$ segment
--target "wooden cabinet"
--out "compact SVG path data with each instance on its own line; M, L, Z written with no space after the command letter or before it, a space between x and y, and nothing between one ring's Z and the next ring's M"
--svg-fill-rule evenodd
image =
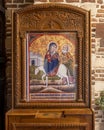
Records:
M18 109L16 110L10 110L6 115L6 130L39 130L37 129L44 130L93 130L93 123L92 125L93 120L92 111L89 109L79 109L61 110L43 110L45 111L39 110L32 110L28 109L26 110Z
M12 105L13 110L9 111L6 115L6 130L60 130L94 130L93 121L93 113L91 107L91 83L90 76L91 78L90 57L91 57L90 52L90 11L85 10L69 5L48 3L46 4L38 4L23 8L24 9L16 10L13 14L13 27L12 58L13 65L12 69L13 91L12 101ZM48 69L50 63L43 67L44 61L45 61L44 57L48 58L55 61L55 67L53 70L57 72L57 73L50 75L46 72L45 68ZM59 71L55 69L59 66L60 69L60 65L65 68L60 70L59 77L55 77L59 72ZM61 62L65 55L66 55L66 62L61 64ZM64 49L66 48L65 52L68 53L63 55ZM57 53L52 49L54 44L54 49L59 53ZM50 54L46 56L46 52L51 52ZM59 64L57 67L56 60ZM70 70L74 73L71 75ZM57 55L53 56L54 52ZM72 69L71 67L70 62L72 63ZM66 63L69 64L65 67ZM41 70L40 75L38 72ZM34 63L32 63L32 58ZM48 77L52 75L53 77ZM37 73L36 75L37 70L39 70ZM46 79L46 82L43 80ZM45 75L43 74L45 71ZM72 60L69 62L67 61ZM41 69L38 68L41 67Z

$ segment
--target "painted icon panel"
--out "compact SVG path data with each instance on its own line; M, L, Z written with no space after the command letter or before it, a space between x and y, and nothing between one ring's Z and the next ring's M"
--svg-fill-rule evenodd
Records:
M78 55L77 48L78 44L77 37L77 33L75 32L43 32L45 33L39 32L28 32L27 35L27 46L26 44L27 50L26 48L27 54L27 60L26 58L27 64L26 63L27 69L27 100L30 101L34 101L36 102L41 101L48 102L46 101L60 102L64 101L65 102L75 101L77 93L76 94L77 86L77 69L78 65L77 56Z

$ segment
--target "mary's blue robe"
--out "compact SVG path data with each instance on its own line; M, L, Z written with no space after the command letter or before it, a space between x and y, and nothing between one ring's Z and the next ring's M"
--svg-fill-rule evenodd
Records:
M58 53L54 53L53 55L50 55L49 51L48 51L45 56L44 63L44 67L45 71L48 76L55 76L58 70L59 64L59 59L58 61L59 57Z

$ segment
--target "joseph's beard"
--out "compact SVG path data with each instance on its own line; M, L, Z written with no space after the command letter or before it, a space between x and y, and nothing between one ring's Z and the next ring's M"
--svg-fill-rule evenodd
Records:
M64 50L62 50L62 53L66 54L68 51Z

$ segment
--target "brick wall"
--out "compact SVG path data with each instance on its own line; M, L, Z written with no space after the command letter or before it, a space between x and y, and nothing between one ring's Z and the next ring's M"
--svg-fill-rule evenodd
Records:
M88 10L91 10L91 36L92 54L92 105L94 109L95 113L95 122L96 130L103 130L104 126L104 112L94 105L94 99L99 96L99 92L102 90L104 90L104 54L104 0L5 0L6 4L6 47L7 63L6 72L7 82L6 101L8 101L6 106L6 110L10 109L11 107L11 105L9 101L8 100L12 101L11 100L11 51L12 33L12 10L14 10L25 7L34 3L35 4L39 3L52 2L60 2L64 4L66 4L65 3L74 5Z

